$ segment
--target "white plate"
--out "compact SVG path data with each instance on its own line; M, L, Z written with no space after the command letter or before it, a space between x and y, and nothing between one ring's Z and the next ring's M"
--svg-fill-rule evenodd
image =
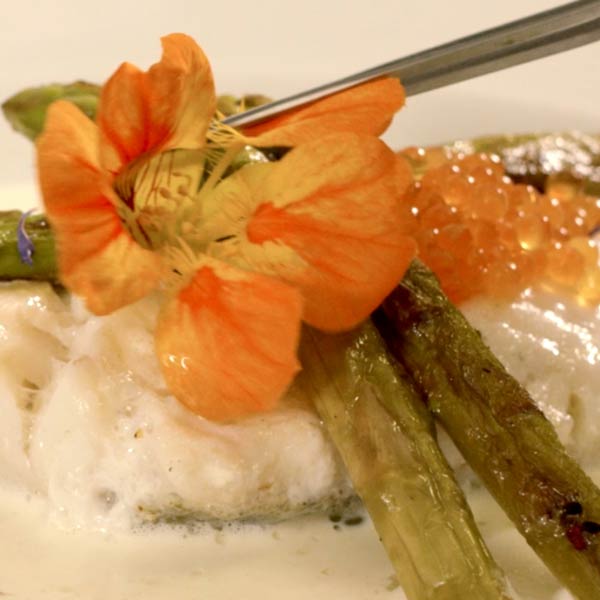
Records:
M176 0L105 0L101 3L78 0L56 0L52 3L24 0L5 9L0 27L0 49L4 58L0 83L1 100L25 86L81 78L102 82L123 59L145 67L159 58L159 35L181 30L195 37L211 58L219 91L238 93L256 91L279 96L560 3L546 0L506 0L500 3L381 0L305 0L295 3L278 0L223 0L219 2ZM397 600L403 597L399 590L388 591L392 571L370 525L335 532L330 523L302 520L268 531L236 535L229 533L186 539L167 537L160 545L106 536L85 536L79 533L56 533L32 507L32 512L7 500L0 510L0 591L16 599L110 598L249 600L324 598L354 600L382 597ZM600 91L599 46L591 46L411 99L386 136L393 146L431 143L489 133L570 129L598 130L597 100ZM0 125L0 208L32 205L36 200L32 145L13 133L3 121ZM557 593L556 585L526 549L516 554L514 548L523 546L514 533L493 534L489 541L501 561L526 591L532 582L543 587L529 597L547 600ZM490 524L498 523L499 513L479 514Z

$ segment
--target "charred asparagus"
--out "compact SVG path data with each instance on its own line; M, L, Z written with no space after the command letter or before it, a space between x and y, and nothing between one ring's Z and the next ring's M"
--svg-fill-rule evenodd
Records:
M579 598L592 600L600 596L600 491L566 452L551 425L526 392L508 373L483 342L480 336L443 294L433 273L419 263L414 263L399 286L384 303L383 310L388 323L382 329L390 348L412 376L427 399L431 411L437 416L467 460L532 547L561 581Z
M362 498L394 566L401 584L410 600L506 599L510 597L501 572L494 562L482 540L469 508L450 468L439 449L431 416L407 374L391 357L372 323L368 322L355 331L337 337L306 329L301 349L304 371L301 380L309 387L317 409L343 458L357 492Z

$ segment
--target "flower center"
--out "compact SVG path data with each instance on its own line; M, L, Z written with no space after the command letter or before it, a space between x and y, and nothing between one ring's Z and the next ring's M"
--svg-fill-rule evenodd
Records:
M133 238L144 247L155 251L176 238L181 215L192 206L205 171L205 157L201 150L172 150L131 164L117 176L113 187L122 203L119 209L120 216Z

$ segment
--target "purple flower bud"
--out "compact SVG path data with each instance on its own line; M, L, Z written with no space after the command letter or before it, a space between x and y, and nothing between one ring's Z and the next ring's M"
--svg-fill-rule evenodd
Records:
M25 229L26 218L33 212L33 209L22 214L17 225L17 246L21 261L25 264L31 266L33 265L34 245Z

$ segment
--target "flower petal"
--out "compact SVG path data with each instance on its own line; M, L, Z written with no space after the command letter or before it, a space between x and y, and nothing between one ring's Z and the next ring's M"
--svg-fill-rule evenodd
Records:
M197 44L188 36L181 34L173 34L162 38L163 54L161 60L145 72L128 63L124 63L106 83L101 94L97 121L102 133L102 165L115 173L142 155L175 148L195 149L203 146L209 124L215 112L216 104L213 76L207 59Z
M298 342L302 303L300 294L290 286L265 276L245 272L208 258L182 290L165 305L159 317L156 333L156 346L163 373L170 389L178 399L192 411L212 420L232 420L248 414L273 408L299 368L295 354Z
M76 107L67 101L58 101L49 108L45 128L37 143L39 179L45 207L56 237L60 272L63 283L76 294L83 296L89 309L97 314L106 314L145 295L156 286L160 271L160 259L151 252L136 244L122 225L114 206L117 200L112 189L111 177L99 168L97 152L98 128Z
M243 128L243 133L248 139L249 144L260 147L273 146L296 146L307 141L316 140L325 135L337 132L350 132L361 134L378 136L385 131L394 115L405 103L405 90L397 79L389 78L382 78L338 93L304 107L259 124Z
M368 316L399 281L416 251L415 241L403 233L404 226L399 194L399 170L393 152L377 138L340 133L294 149L274 166L262 189L254 191L260 202L248 224L247 233L250 248L240 248L248 253L253 245L260 245L269 254L278 247L277 258L267 263L269 270L276 269L279 276L300 288L306 301L304 320L322 330L335 331L350 328ZM296 261L289 260L290 248L296 255Z

